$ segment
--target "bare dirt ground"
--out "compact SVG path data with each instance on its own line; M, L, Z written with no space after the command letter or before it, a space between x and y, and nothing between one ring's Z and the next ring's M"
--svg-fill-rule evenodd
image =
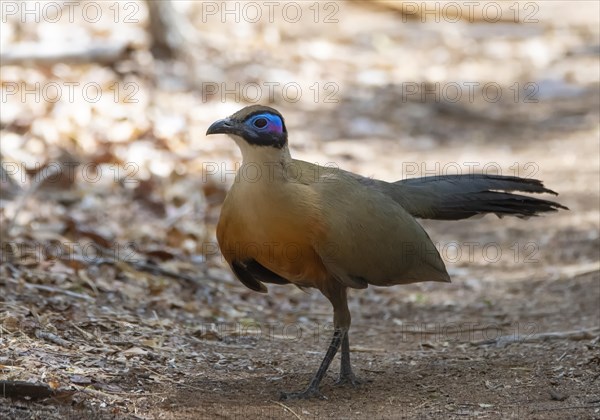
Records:
M337 24L225 23L214 19L199 25L202 43L185 59L162 62L149 55L142 13L138 25L115 27L111 20L77 27L95 39L132 41L133 55L110 64L3 64L2 84L96 81L106 88L115 82L135 84L138 102L108 101L32 101L8 96L2 112L2 257L0 265L0 382L0 418L32 419L97 418L181 419L216 418L530 419L600 418L600 143L597 3L538 2L537 23L425 22L404 17L396 9L357 2L341 4ZM321 361L331 335L331 309L324 296L290 287L271 286L269 295L258 295L237 282L215 249L214 228L238 153L230 140L203 137L209 123L247 104L234 98L202 97L200 81L220 82L295 81L307 92L314 82L337 84L337 104L305 98L293 104L278 97L273 104L286 116L293 156L388 180L475 168L541 179L570 210L527 220L490 217L456 222L422 221L447 263L453 282L449 284L426 283L351 292L351 354L355 373L368 382L356 388L334 387L339 361L335 361L322 384L325 400L279 401L279 392L303 388ZM486 100L478 89L474 99L406 95L408 86L441 86L466 81L499 84L505 93L499 101ZM41 41L49 26L19 25L11 20L3 26L3 49L24 41ZM77 160L75 176L36 182L36 172L53 164L62 171ZM179 6L192 22L202 22L199 5ZM67 39L74 28L65 23L51 27ZM520 95L536 89L534 103L514 96L515 86ZM21 382L37 384L27 390Z

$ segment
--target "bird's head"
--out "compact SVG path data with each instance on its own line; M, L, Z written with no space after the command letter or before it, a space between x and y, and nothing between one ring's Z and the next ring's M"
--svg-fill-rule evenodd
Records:
M253 105L242 109L227 118L216 121L207 130L206 135L217 134L227 134L235 140L243 152L249 148L256 149L268 149L273 148L279 150L286 149L287 143L287 132L284 120L281 114L276 110L270 107L258 105Z

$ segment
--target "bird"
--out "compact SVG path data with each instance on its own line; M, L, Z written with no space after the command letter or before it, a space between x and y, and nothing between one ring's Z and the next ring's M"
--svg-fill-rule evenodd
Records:
M321 382L335 356L341 348L340 374L336 384L354 386L363 383L353 372L350 360L349 334L351 315L348 306L348 289L363 289L369 286L388 286L426 281L450 282L450 276L433 242L416 219L458 220L492 212L500 217L511 215L523 218L568 208L558 203L513 192L558 194L544 186L540 180L510 176L479 174L432 176L389 182L366 177L338 168L314 164L292 158L288 146L288 133L283 115L271 106L251 105L210 125L205 135L225 134L233 139L242 152L242 162L222 206L216 233L220 250L237 279L252 291L268 293L265 284L294 285L302 289L316 288L329 300L333 308L333 335L322 362L306 388L297 392L281 392L280 399L325 398L320 389Z

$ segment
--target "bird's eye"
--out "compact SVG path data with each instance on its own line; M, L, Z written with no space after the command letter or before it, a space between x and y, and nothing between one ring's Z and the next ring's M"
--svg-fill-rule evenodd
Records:
M259 118L253 122L254 126L258 128L262 128L266 127L268 123L266 119L264 118Z

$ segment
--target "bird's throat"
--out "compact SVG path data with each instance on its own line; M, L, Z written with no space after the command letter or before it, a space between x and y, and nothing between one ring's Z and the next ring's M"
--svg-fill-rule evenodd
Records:
M268 166L278 164L285 164L291 161L291 156L287 144L280 148L268 146L261 146L250 144L240 137L239 136L231 135L231 136L238 146L242 154L242 164L245 165L256 164Z

